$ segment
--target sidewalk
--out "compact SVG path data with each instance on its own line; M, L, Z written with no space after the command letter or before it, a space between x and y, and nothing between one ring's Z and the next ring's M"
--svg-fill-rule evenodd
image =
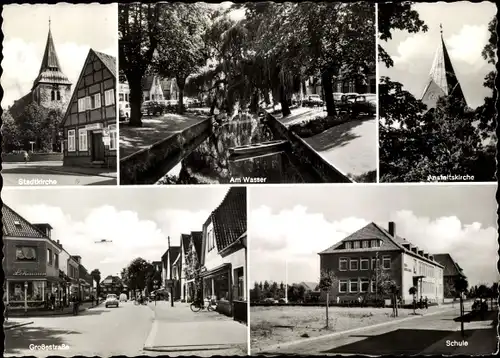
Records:
M144 350L168 352L187 352L210 351L214 354L232 354L246 354L247 344L247 326L241 324L228 317L215 312L202 311L195 313L190 310L188 303L176 303L172 308L168 302L161 301L155 306L153 302L148 305L153 311L155 316L152 329L145 344Z
M17 310L9 310L9 317L14 317L16 321L20 317L26 317L26 319L30 317L60 316L69 315L73 313L71 304L69 307L66 307L62 310L57 309L52 311L47 310L33 311L28 310L27 314L24 313L24 310L21 309ZM79 312L83 312L87 310L87 309L91 309L97 307L105 301L101 301L97 306L92 306L91 302L86 302L80 305ZM9 318L9 322L11 321Z
M73 167L65 167L61 166L59 167L55 167L45 168L45 170L56 173L71 175L78 174L83 175L94 176L98 176L110 178L117 178L117 170L109 171L113 169L103 168L95 168Z
M5 320L3 325L4 329L5 330L17 328L28 325L34 323L28 318L14 318L16 319L11 319L6 321Z

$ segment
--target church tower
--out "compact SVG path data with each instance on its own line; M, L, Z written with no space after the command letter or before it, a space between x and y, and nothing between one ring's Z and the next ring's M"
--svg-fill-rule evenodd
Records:
M443 37L442 25L440 25L441 39L435 55L429 77L429 82L425 88L421 99L424 104L426 104L428 109L435 108L439 97L451 95L455 96L458 99L466 102L463 92L452 65Z
M32 90L31 91L33 100L43 107L54 109L61 109L64 113L71 97L71 83L66 75L62 71L55 48L50 26L50 18L49 21L49 31L44 54L38 75L33 84Z

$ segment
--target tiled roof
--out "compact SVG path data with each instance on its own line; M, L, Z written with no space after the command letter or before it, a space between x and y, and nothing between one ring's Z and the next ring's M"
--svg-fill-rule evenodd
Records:
M151 89L155 76L153 75L146 75L142 77L141 82L141 88L146 91L148 91Z
M3 202L2 209L2 223L3 227L2 231L4 236L18 237L29 238L46 238L46 236L33 225L12 209Z
M303 286L306 290L313 291L315 290L318 285L318 283L312 282L300 282L300 283L296 285L301 286Z
M171 246L169 249L169 254L170 264L174 264L173 263L176 259L180 252L180 247L178 246Z
M191 235L195 249L196 253L198 258L201 259L202 243L203 236L203 232L201 231L194 231L196 232L191 232Z
M213 223L217 247L219 252L239 239L242 234L247 231L247 210L246 187L231 187L219 207L212 212L211 217Z
M117 69L116 62L116 58L110 55L100 52L91 49L106 67L112 75L112 76L116 78Z
M188 234L181 234L181 244L183 248L185 253L187 253L187 250L189 250L191 238L192 237Z
M33 102L33 97L31 92L30 92L19 99L15 101L8 111L10 111L9 112L13 118L17 118L22 114L24 110L29 104Z
M453 276L464 275L462 270L460 266L455 262L451 256L452 255L445 253L447 254L436 254L432 256L434 256L434 260L444 266L443 275L444 276Z

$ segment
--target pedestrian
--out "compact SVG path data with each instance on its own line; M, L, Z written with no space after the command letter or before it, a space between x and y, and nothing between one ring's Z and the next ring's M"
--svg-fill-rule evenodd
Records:
M23 152L24 158L25 165L27 163L29 159L29 155L28 151L24 150L26 151Z
M428 308L428 299L426 295L424 302L425 302L425 307L427 311Z
M54 294L55 293L51 293L50 299L51 305L51 309L54 310L55 310L55 306L56 298Z

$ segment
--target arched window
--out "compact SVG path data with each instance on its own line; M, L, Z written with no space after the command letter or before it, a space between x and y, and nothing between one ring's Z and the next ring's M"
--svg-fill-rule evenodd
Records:
M51 92L51 100L54 101L55 99L55 92L53 89Z
M58 101L61 100L60 91L57 91L57 99Z

